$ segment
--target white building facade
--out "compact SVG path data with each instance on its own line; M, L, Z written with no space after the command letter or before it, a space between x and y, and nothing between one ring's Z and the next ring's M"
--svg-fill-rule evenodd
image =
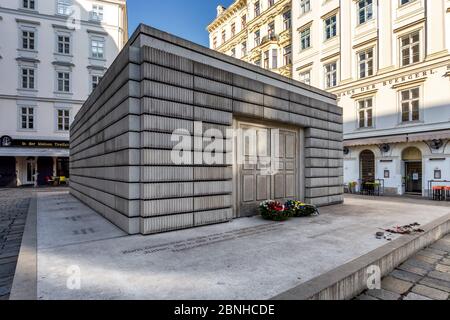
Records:
M410 193L426 195L433 185L450 185L450 158L450 0L367 0L347 1L331 0L323 1L299 0L292 3L292 77L307 84L324 89L337 95L339 104L344 109L344 184L357 184L357 190L367 182L379 184L387 194L405 194Z
M125 0L56 0L52 1L36 0L0 0L0 27L3 31L0 40L0 186L18 186L37 183L45 184L48 177L57 176L69 177L69 130L71 122L81 106L98 83L125 43L128 37L126 4Z
M413 193L427 195L433 180L450 180L450 83L449 78L450 56L450 0L345 1L331 0L324 3L316 1L293 1L293 11L297 13L293 21L294 35L298 40L293 43L294 78L325 89L337 95L340 106L344 108L344 132L345 142L344 175L346 183L357 183L359 189L366 182L377 182L385 187L385 193L398 194Z

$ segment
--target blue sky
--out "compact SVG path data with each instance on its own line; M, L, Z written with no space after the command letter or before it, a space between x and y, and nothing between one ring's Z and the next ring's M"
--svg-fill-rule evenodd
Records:
M220 4L228 7L234 0L128 0L129 30L130 34L134 32L139 23L143 23L189 40L205 46L209 46L208 35L206 27L216 16L216 7Z

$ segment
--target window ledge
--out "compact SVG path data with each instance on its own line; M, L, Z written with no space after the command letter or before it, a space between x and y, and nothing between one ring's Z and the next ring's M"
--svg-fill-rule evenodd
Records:
M398 127L408 127L418 125L424 124L424 121L422 120L416 120L418 121L413 121L403 122L399 123Z
M35 133L39 130L35 129L27 129L19 128L18 127L17 132L30 132Z
M54 94L58 96L71 96L74 94L71 92L63 92L55 91Z

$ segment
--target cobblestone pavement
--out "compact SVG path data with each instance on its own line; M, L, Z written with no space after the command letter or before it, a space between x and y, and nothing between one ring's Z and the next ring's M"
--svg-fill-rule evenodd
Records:
M33 189L0 189L0 300L7 300L9 297L21 244L28 209L32 195Z
M450 235L448 235L429 247L421 251L401 265L388 276L382 280L381 286L381 290L368 290L356 298L358 300L450 300Z

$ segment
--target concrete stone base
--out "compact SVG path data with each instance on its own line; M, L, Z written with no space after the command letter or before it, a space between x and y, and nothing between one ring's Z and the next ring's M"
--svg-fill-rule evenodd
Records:
M376 265L381 271L381 277L385 276L410 257L422 249L434 243L446 235L450 233L450 213L422 227L426 233L420 234L403 236L382 247L375 250L363 256L296 287L274 297L273 300L345 300L353 298L360 293L368 288L368 279L372 274L369 268ZM379 297L380 299L391 300L398 300L400 296L409 290L412 285L408 282L389 277L384 279L382 284L389 294L393 294L398 297Z

